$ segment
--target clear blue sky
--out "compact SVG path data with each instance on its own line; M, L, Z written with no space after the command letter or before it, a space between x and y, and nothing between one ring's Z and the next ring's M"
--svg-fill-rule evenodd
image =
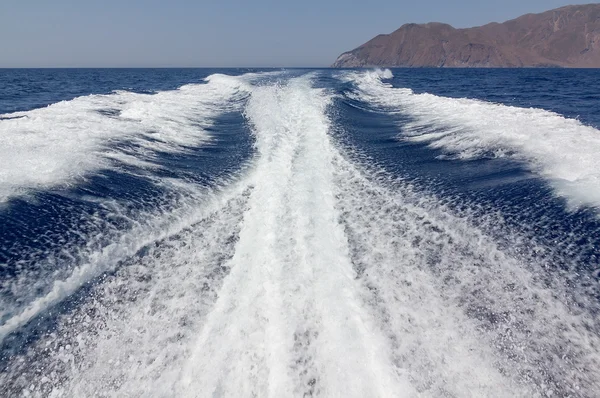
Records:
M313 0L283 1L261 0L206 0L202 1L180 0L0 0L0 67L59 67L216 66L325 66L331 64L339 53L354 48L380 33L389 33L405 23L439 21L462 27L481 25L493 21L501 22L529 12L538 12L566 5L568 0L464 0L458 1L436 0L387 0L373 1Z

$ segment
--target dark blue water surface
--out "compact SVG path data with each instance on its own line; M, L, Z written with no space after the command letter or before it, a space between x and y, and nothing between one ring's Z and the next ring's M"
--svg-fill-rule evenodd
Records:
M426 93L455 98L474 98L514 106L546 109L595 127L600 126L600 113L598 107L600 99L600 69L569 69L552 68L546 69L394 69L393 86L411 88L417 93Z
M177 68L159 69L99 69L87 68L85 69L0 69L0 114L33 109L46 106L55 102L68 100L81 96L92 94L107 94L117 90L124 90L139 93L154 93L158 91L176 89L186 84L199 83L208 76L215 73L225 73L231 75L238 75L256 70L247 68L217 69Z
M600 112L597 105L600 100L600 70L596 69L423 69L404 69L393 69L395 86L410 88L419 93L425 92L443 96L459 98L474 98L511 105L547 109L594 126L600 126ZM185 84L201 82L205 77L215 73L237 75L261 70L244 68L226 69L171 68L167 69L0 69L0 114L31 109L89 94L106 94L118 89L144 93L152 93L157 91L175 89Z

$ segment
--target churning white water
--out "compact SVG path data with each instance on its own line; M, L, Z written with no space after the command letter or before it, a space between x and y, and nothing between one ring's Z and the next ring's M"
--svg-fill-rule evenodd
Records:
M244 113L255 137L256 154L252 164L239 178L212 192L186 192L186 199L161 235L149 235L127 250L125 263L90 287L74 309L58 317L55 330L40 337L25 353L16 353L0 376L0 392L9 395L68 397L72 396L189 397L336 397L474 397L593 396L600 388L600 338L592 309L595 303L581 299L586 308L574 308L560 283L549 284L540 277L544 266L504 251L470 219L457 217L434 197L371 170L370 165L358 163L332 139L329 112L334 99L332 92L314 87L314 76L308 75L273 84L251 87Z

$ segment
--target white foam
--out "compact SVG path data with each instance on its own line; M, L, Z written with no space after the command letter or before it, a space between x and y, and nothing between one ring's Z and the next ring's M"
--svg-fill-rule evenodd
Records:
M236 100L247 95L246 86L247 77L236 77L214 74L206 79L206 84L192 84L184 86L177 90L160 92L153 95L121 91L106 95L91 95L53 104L45 108L5 115L18 118L0 119L0 202L33 189L42 189L58 185L71 184L99 169L118 167L123 164L138 167L147 167L152 164L158 152L182 152L187 148L199 145L210 138L205 129L211 125L213 118L239 104Z
M381 106L388 110L408 115L412 121L402 126L401 139L430 142L431 147L439 148L460 159L472 159L482 157L510 157L523 162L534 172L547 179L559 194L568 198L573 206L585 205L600 207L600 159L597 155L600 151L600 131L579 122L542 109L513 107L476 100L447 98L428 94L415 94L409 89L393 87L381 81L392 77L389 70L348 74L345 78L356 82L359 89L359 98Z
M184 369L180 392L200 391L199 396L223 395L296 396L315 394L363 397L390 394L400 396L410 394L411 388L406 379L392 365L388 356L388 343L374 327L370 315L361 308L343 229L339 226L333 191L332 157L335 152L329 141L327 119L324 114L330 98L321 91L311 88L309 79L299 78L282 87L273 86L256 89L251 96L247 114L254 127L259 155L255 173L250 178L254 187L231 265L232 271L221 290L219 300L210 315L189 361Z

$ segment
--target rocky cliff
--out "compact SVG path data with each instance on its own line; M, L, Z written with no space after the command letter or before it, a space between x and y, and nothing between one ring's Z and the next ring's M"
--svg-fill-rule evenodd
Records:
M568 6L538 14L528 14L503 23L492 23L478 27L463 29L457 29L449 25L440 23L416 24L407 24L390 34L380 35L351 51L341 54L332 67L370 67L374 66L407 67L575 67L600 68L600 4Z

